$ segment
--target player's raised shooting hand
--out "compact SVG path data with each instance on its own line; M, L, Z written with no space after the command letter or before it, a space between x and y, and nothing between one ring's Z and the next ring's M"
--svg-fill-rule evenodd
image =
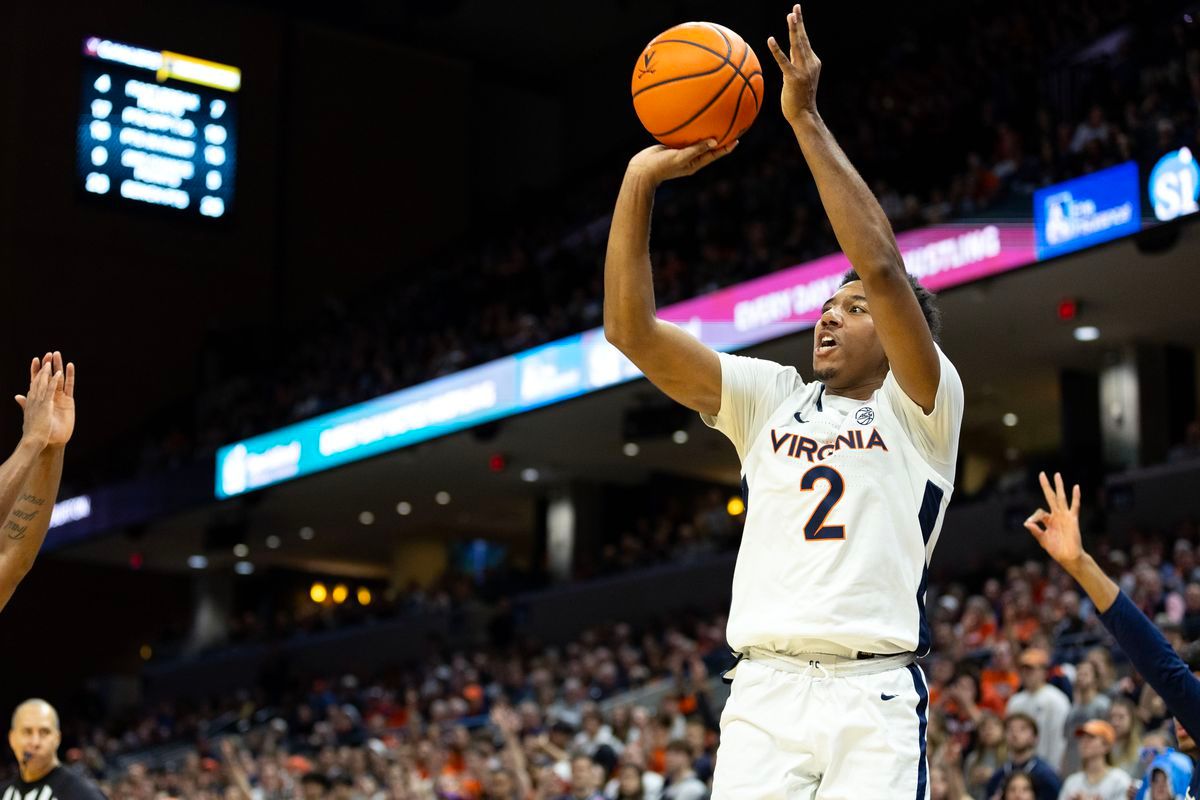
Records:
M1025 521L1024 525L1034 536L1046 552L1058 563L1070 571L1072 566L1078 564L1084 555L1079 524L1080 489L1078 485L1074 485L1071 501L1068 502L1061 474L1055 473L1054 488L1043 471L1039 478L1049 510L1040 508Z
M816 112L815 98L822 63L813 50L805 28L800 5L796 3L787 17L790 45L790 52L785 54L774 37L769 37L768 45L782 72L783 86L781 97L781 108L786 119L793 125L798 124L805 114Z
M17 395L15 399L20 406L26 410L26 420L29 416L29 398L33 396L34 385L42 369L49 368L49 385L51 389L48 408L51 414L51 428L45 445L62 447L72 437L75 421L74 389L75 385L75 368L73 363L67 363L64 368L61 352L48 353L41 359L32 359L30 371L31 385L29 396Z
M643 175L653 181L656 185L668 180L691 175L707 165L731 152L738 144L737 139L722 147L717 147L717 141L710 139L685 148L675 149L660 145L655 145L642 150L630 160L627 173Z
M57 387L56 383L62 380L54 376L50 353L43 359L33 358L30 367L30 385L27 395L18 395L14 398L24 411L23 430L23 440L39 450L44 449L49 442L53 431L54 411L54 397Z

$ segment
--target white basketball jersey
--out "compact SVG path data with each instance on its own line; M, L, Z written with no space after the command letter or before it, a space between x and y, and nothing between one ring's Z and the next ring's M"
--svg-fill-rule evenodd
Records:
M941 374L934 410L928 415L904 393L889 371L881 388L865 401L829 395L821 382L805 383L795 369L764 360L722 354L722 404L717 417L701 416L731 439L740 457L747 516L734 577L727 636L735 652L755 647L786 653L863 651L873 653L928 652L931 636L924 608L927 568L952 490L963 407L963 387L955 368L940 350Z

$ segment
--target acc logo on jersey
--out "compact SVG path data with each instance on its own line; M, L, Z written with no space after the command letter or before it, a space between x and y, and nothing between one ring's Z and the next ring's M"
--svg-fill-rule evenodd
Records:
M875 418L875 412L869 407L863 407L858 410L855 415L856 422L861 425L867 425L872 423Z

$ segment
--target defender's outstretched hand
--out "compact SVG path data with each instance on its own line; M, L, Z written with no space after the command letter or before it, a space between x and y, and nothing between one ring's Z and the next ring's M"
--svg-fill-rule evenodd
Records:
M1040 508L1023 523L1050 556L1062 566L1078 564L1083 555L1079 524L1080 488L1077 484L1073 488L1071 501L1068 502L1061 474L1056 472L1054 488L1043 471L1039 478L1049 510Z
M800 5L796 3L787 17L791 53L785 55L774 37L769 37L768 46L780 67L783 79L781 105L784 116L791 124L796 124L805 113L816 113L815 97L822 63L813 50L805 28Z
M731 152L738 144L737 139L721 148L716 147L716 140L709 139L686 148L676 149L661 145L655 145L642 150L631 159L628 166L628 171L644 174L653 181L656 185L668 180L691 175L707 165Z
M46 370L49 391L53 394L40 395L48 402L43 412L49 412L51 425L47 442L47 446L64 446L72 436L75 422L74 388L75 384L75 367L73 363L67 363L64 368L61 352L55 351L46 355L41 359L32 359L30 370L31 386L29 397L33 397L38 383L38 377L42 370ZM16 401L26 413L26 419L29 419L32 409L28 407L29 399L23 395L16 395Z

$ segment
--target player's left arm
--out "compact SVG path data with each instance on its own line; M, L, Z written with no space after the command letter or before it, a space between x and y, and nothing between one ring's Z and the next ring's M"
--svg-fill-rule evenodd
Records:
M20 582L32 567L48 530L61 479L65 447L73 432L75 419L74 393L75 369L73 364L63 365L61 353L46 354L45 361L52 362L54 375L62 377L55 384L50 435L46 447L37 455L20 491L3 524L3 534L0 538L0 610L6 605ZM24 408L28 398L18 395L17 402ZM35 359L31 374L37 370L39 361Z
M842 250L863 281L871 313L895 379L905 394L928 415L934 408L942 368L934 340L907 277L902 257L890 224L879 203L845 155L817 112L815 98L821 63L811 48L798 3L788 15L790 55L783 52L773 37L767 42L781 69L783 77L782 106L816 182L825 209Z

